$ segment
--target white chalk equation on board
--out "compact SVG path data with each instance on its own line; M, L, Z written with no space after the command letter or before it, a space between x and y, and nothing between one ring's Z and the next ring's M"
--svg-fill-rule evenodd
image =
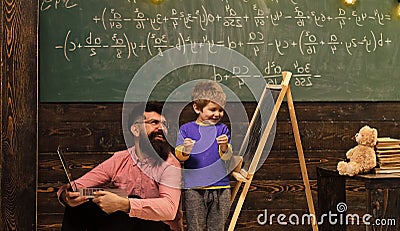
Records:
M71 0L41 0L40 5L40 11L47 11L52 9L56 10L64 8L67 9L71 9L78 6L78 5L75 1Z
M250 73L250 69L247 65L238 66L234 66L230 72L231 73L219 73L213 65L213 81L220 82L227 81L230 79L237 79L239 89L246 85L244 79L249 78L264 78L268 84L276 85L281 83L282 79L282 74L283 70L281 65L274 61L268 61L265 67L262 68L262 75L255 75ZM299 64L298 60L295 60L293 64L293 72L292 79L294 79L294 85L297 87L313 87L313 80L317 78L322 78L322 75L318 74L313 74L311 68L311 64L306 62L303 66Z
M93 89L93 95L82 94L76 97L102 98L98 92L106 88L110 81L115 89L106 96L118 100L125 88L124 83L150 59L160 60L158 56L166 55L168 50L173 50L190 56L201 51L206 53L202 46L206 47L210 54L216 54L223 47L239 53L251 61L262 74L250 78L263 78L267 83L278 84L281 79L281 70L287 70L293 73L292 85L301 86L298 92L302 100L368 100L373 98L397 98L383 88L396 71L399 43L398 36L399 22L392 11L398 2L366 0L353 7L344 6L339 0L320 1L298 0L242 0L166 1L159 5L153 5L151 1L119 0L94 1L88 0L39 0L40 18L41 67L43 82L48 83L63 81L75 88L74 78L82 79L88 83L98 83L99 89ZM198 72L217 81L225 81L228 86L246 88L241 85L248 79L245 68L237 66L228 74L219 68L213 75L209 66ZM191 71L197 74L197 67L186 67L178 72L171 73L159 86L176 84L189 78L193 78ZM48 99L62 97L58 92L70 92L61 88L49 93ZM247 92L244 88L240 93L247 98ZM211 55L225 60L225 56ZM63 68L53 68L56 64Z
M248 48L257 57L263 46L268 50L272 49L283 57L288 49L298 49L301 55L313 55L318 53L318 49L327 48L333 55L340 49L344 49L349 55L353 54L355 49L363 48L368 53L376 51L377 48L390 45L392 39L381 32L372 30L357 37L342 39L337 33L330 33L328 37L320 38L315 35L313 29L305 28L305 25L321 28L333 23L338 26L341 30L352 23L359 29L368 24L374 24L382 27L392 20L391 15L376 9L371 12L360 12L354 11L348 12L342 8L337 8L337 15L328 15L324 13L313 11L303 11L301 7L292 1L294 8L287 13L277 10L264 9L253 3L250 8L253 13L237 13L242 11L236 9L226 2L223 12L213 13L202 4L198 9L186 10L180 10L173 8L167 13L158 13L153 16L148 16L138 7L134 5L128 16L124 16L120 9L103 7L102 12L89 17L94 25L98 25L106 31L110 31L109 34L97 35L88 30L89 36L85 37L83 42L70 40L69 35L74 31L68 30L63 45L56 45L55 49L63 49L65 59L71 61L69 53L82 49L89 49L89 56L97 56L99 48L108 48L115 49L115 58L119 59L124 58L139 57L141 51L146 51L151 56L162 54L163 50L175 47L179 48L187 44L207 43L213 46L223 46L237 50ZM296 38L266 38L265 23L270 23L274 28L281 25L295 24L301 31ZM235 35L227 35L222 38L208 36L207 30L214 28L232 28L239 33L246 33L244 39L232 39ZM122 29L134 27L137 31L149 30L145 40L138 41L131 38ZM169 40L166 33L162 32L166 28L172 28L176 32L174 41ZM200 31L197 39L190 37L190 30ZM42 1L42 7L46 2L50 6L53 1ZM111 37L111 41L106 41L105 36ZM57 9L57 0L54 5ZM76 6L71 3L69 7Z
M55 48L63 50L64 57L67 61L71 61L71 54L80 50L86 50L88 56L96 56L100 54L102 49L115 49L114 58L119 59L123 58L128 59L142 55L161 55L164 50L172 48L182 49L182 53L189 52L194 52L203 44L208 44L211 53L214 53L213 47L223 46L241 52L245 50L251 50L255 56L259 55L260 50L264 47L268 50L272 48L280 55L284 56L287 50L294 49L302 55L316 55L322 49L328 49L330 53L334 54L340 49L344 49L348 55L352 55L356 49L361 49L369 53L376 51L379 47L389 46L393 41L382 32L376 33L371 30L370 33L357 35L358 36L343 41L337 34L333 33L329 34L329 38L326 40L311 32L306 30L302 30L296 39L283 39L275 38L270 41L266 41L266 36L261 32L249 32L247 36L247 40L239 40L228 36L220 38L211 38L206 34L201 36L200 40L195 40L191 39L190 35L186 35L180 32L174 37L174 41L169 41L167 34L158 34L151 32L148 33L145 40L135 41L125 33L113 33L110 40L93 32L88 32L88 35L81 40L72 40L70 34L72 33L70 29L66 35L63 44L56 45ZM190 45L191 51L186 51L185 45Z
M376 8L372 13L352 11L349 13L342 8L338 8L337 15L328 15L314 11L304 12L299 6L295 6L291 15L281 10L276 10L272 12L259 8L255 3L252 7L255 15L244 14L239 16L238 10L234 9L228 4L226 4L224 14L216 13L211 13L205 6L201 6L201 9L197 9L190 12L182 11L175 9L171 9L170 14L166 15L159 13L152 17L148 16L138 8L133 9L134 17L124 16L117 8L104 8L101 14L93 16L92 20L96 24L101 24L104 30L117 29L132 28L132 23L136 29L143 30L147 28L157 31L165 26L176 29L183 28L190 29L196 27L202 28L200 30L206 31L208 27L214 27L214 26L230 28L244 28L249 26L262 27L268 23L273 26L278 26L281 24L293 24L301 28L307 25L312 25L318 28L322 28L330 24L335 24L342 29L347 25L352 23L358 27L362 27L368 23L372 23L383 26L392 20L391 15L380 11Z

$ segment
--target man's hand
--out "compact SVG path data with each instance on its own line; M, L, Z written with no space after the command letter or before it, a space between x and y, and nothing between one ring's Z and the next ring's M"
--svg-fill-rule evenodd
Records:
M102 210L108 214L110 214L117 211L122 211L128 213L129 213L130 209L130 203L128 198L121 197L111 192L105 191L96 191L98 192L94 192L95 199L94 197L93 202L97 204Z
M61 196L61 201L72 207L75 207L84 203L88 201L90 199L84 196L80 196L80 193L78 192L74 192L66 190L62 192L60 198ZM68 184L67 189L71 188L70 184L69 186Z
M225 135L222 135L216 138L218 145L220 146L220 150L224 153L227 151L228 147L228 140L229 140L227 135L223 134Z

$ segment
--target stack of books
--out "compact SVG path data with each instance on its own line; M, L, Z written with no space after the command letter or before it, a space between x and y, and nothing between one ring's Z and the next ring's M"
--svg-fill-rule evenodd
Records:
M375 148L376 149L377 163L378 166L375 169L375 173L400 173L400 139L397 139L389 137L381 137L383 138L378 138L378 141Z

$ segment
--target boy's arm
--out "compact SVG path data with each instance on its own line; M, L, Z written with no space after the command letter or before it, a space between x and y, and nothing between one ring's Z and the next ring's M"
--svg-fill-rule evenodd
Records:
M233 151L231 143L230 144L231 139L230 134L228 128L224 125L223 124L222 134L216 138L219 148L219 155L221 159L225 161L230 159L232 157Z
M225 161L230 159L232 156L233 152L232 145L229 143L228 145L227 143L227 147L225 151L224 152L221 148L221 145L219 145L219 154L221 159Z
M181 161L186 161L190 156L191 150L192 150L195 143L195 141L189 138L185 138L183 143L182 145L178 145L175 149L175 154L178 160Z
M184 146L182 145L180 145L176 147L175 150L175 154L176 158L180 161L186 161L190 156L190 154L185 154L183 151Z

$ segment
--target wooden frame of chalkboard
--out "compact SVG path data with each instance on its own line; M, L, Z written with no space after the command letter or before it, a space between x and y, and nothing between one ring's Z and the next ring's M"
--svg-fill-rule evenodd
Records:
M237 1L228 0L176 1L166 0L161 4L156 5L148 1L120 0L84 1L70 0L61 3L53 1L41 1L40 8L40 102L122 102L133 78L138 78L150 89L134 88L140 94L148 94L151 99L165 101L171 93L187 82L199 79L211 79L229 87L243 101L253 101L254 97L245 82L251 79L261 79L266 83L277 83L282 71L291 71L293 75L292 83L294 96L297 101L399 101L400 95L398 89L400 84L396 77L399 72L400 48L400 22L392 13L398 3L394 0L386 1L362 0L351 8L336 0L319 1L315 0L307 1L259 0ZM217 62L203 63L189 62L178 68L176 62L186 58L189 52L194 57L206 46L206 52L200 52L202 56L213 55L221 47L240 53L259 69L260 74L248 73L249 63L235 64L228 69L221 68L219 63L230 59L220 54ZM148 80L149 76L157 75L161 68L166 73L154 82ZM169 50L175 50L179 55L167 57L162 54ZM137 77L137 71L149 65L147 72ZM164 60L160 66L153 59ZM186 100L185 95L179 100Z

